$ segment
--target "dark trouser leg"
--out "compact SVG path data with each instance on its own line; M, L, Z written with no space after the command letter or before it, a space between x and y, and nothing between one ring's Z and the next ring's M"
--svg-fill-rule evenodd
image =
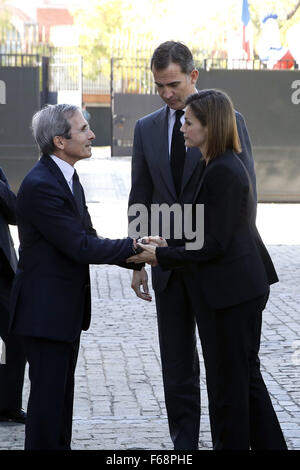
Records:
M4 338L6 347L6 364L0 365L0 411L11 410L21 410L22 406L22 394L26 361L25 356L24 347L19 337L11 335Z
M262 434L260 427L265 420L265 429L272 433L263 442L279 442L281 433L280 425L274 423L274 415L270 417L270 406L272 407L268 393L259 370L257 340L260 335L259 321L265 304L265 296L234 307L216 311L217 373L217 437L214 449L219 450L249 450L251 444L256 438L256 433ZM254 429L253 420L257 413L261 413L260 424ZM261 440L261 449L266 448ZM256 407L259 401L261 407ZM253 396L254 388L256 391Z
M215 315L215 311L210 308L205 302L199 290L198 277L198 273L191 270L185 272L186 274L184 280L186 289L189 294L189 298L195 315L200 339L205 368L206 382L207 389L210 424L213 446L215 443L216 402L216 336Z
M206 382L208 401L209 414L212 443L214 446L216 439L216 408L217 404L216 385L216 339L215 337L216 333L214 315L215 312L210 309L203 303L198 302L198 307L196 311L196 319L201 345L205 368Z
M258 356L260 346L260 342L262 321L262 313L257 318L254 333L254 347L251 354L250 363L251 378L250 383L250 444L252 450L287 450L287 448L283 434L274 409L267 389L260 371L260 362Z
M66 396L63 421L64 425L62 437L61 441L61 445L65 448L70 448L72 435L73 406L74 400L75 375L75 371L77 362L79 347L79 340L73 344L72 350L70 355L69 368L66 385L65 389L68 391L68 396Z
M1 337L5 343L6 349L6 364L0 365L0 411L11 410L20 410L22 407L22 395L24 379L24 374L26 362L25 356L24 347L19 337L12 335L8 335L9 309L8 310L10 292L12 277L8 272L6 276L0 275L1 292L0 293L0 333Z
M70 449L72 422L73 399L74 389L74 374L79 346L79 339L73 343L60 342L39 338L24 337L25 350L29 365L29 374L31 385L27 413L25 440L25 450L66 450Z
M156 301L158 320L158 327L165 397L170 433L175 450L182 450L197 449L199 440L200 410L199 360L196 347L195 324L194 315L188 300L181 273L173 273L165 291L156 295Z

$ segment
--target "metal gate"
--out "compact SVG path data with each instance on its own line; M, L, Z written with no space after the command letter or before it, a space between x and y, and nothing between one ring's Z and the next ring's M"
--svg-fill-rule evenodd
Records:
M156 110L162 105L162 101L156 93L151 71L149 68L149 61L146 59L137 59L130 61L119 59L111 59L111 102L112 124L112 135L111 152L112 156L131 156L133 140L133 131L136 120Z
M132 152L133 138L133 132L136 120L158 109L162 106L162 101L158 95L145 95L125 94L117 93L114 98L113 113L113 131L112 156L131 156Z
M38 56L32 55L0 55L0 165L3 169L13 190L17 191L22 180L31 167L34 165L38 158L38 154L37 147L32 136L30 128L32 116L40 107L40 91L39 60Z
M51 95L55 94L56 96L57 103L67 103L76 105L80 107L82 106L82 56L75 54L60 54L56 53L49 58L49 91Z

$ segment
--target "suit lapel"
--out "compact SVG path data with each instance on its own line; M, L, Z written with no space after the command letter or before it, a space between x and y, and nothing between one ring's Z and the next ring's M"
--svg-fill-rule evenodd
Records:
M204 170L204 163L201 159L201 154L198 148L188 148L186 153L184 169L183 176L182 180L181 193L182 194L191 177L196 169L196 167L200 165L203 166L203 170ZM201 176L203 172L203 171L201 171Z
M166 105L157 116L154 120L154 126L153 143L157 145L157 152L155 152L154 158L157 158L157 164L160 170L163 179L168 189L174 198L176 196L176 192L173 180L173 176L171 170L169 153L168 132L168 108Z
M207 166L206 166L204 162L204 169L201 175L195 194L194 202L196 201L204 181L206 174L206 172L212 170L210 169L217 165L218 165L220 161L220 159L225 158L229 155L232 154L232 151L228 150L225 153L219 156L218 156L209 162Z
M47 155L43 155L40 160L40 162L46 166L56 179L58 182L62 190L72 203L73 205L76 209L78 211L77 205L75 201L74 197L68 184L63 174L60 169L56 164L51 158L51 157Z
M204 179L206 174L206 167L204 167L203 171L200 178L195 192L195 196L193 200L193 204L194 203L196 202L202 186L203 184Z

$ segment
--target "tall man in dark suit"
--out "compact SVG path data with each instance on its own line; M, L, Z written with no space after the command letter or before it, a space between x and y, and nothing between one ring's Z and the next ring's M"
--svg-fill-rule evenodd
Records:
M204 161L200 161L201 155L198 149L192 147L186 151L183 136L180 129L184 121L185 98L197 92L195 87L198 76L191 53L186 46L177 42L169 41L160 45L154 52L151 62L151 67L158 93L167 105L138 121L135 128L132 161L132 186L129 198L129 206L139 203L145 205L151 213L151 204L166 204L170 207L175 203L182 204L192 204L205 165ZM203 299L203 306L199 309L199 295L196 301L189 272L184 268L164 271L158 266L152 269L152 283L155 293L164 388L170 433L175 449L197 449L199 440L200 408L199 362L196 344L195 328L197 324L205 363L210 415L214 414L215 402L213 328L210 313ZM236 112L237 125L242 148L241 158L249 173L255 193L256 189L254 166L250 142L244 119L240 113ZM146 272L144 268L133 273L132 286L139 298L150 301ZM168 242L169 247L183 243L171 233ZM211 422L212 438L214 442L214 430ZM151 224L149 224L149 233L140 235L147 235L151 233Z
M91 143L95 136L78 107L69 105L49 105L35 115L32 122L33 133L43 155L23 181L17 196L17 220L20 242L20 253L19 262L12 290L11 307L11 329L14 334L22 336L29 365L29 374L31 385L26 424L25 449L70 449L75 371L81 330L87 330L90 324L91 304L89 264L119 264L135 251L134 242L131 238L113 240L98 238L91 221L85 202L84 192L73 166L78 160L91 157Z
M5 175L0 167L0 335L5 345L3 362L0 366L0 421L12 421L24 423L26 418L26 414L22 409L22 394L24 378L24 373L26 361L23 345L20 339L8 334L9 314L9 301L11 288L14 276L17 266L17 259L9 229L8 224L16 225L16 196L11 190Z

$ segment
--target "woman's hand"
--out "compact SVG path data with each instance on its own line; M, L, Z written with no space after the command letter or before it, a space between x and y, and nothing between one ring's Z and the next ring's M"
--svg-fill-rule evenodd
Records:
M132 262L137 264L142 263L147 263L151 265L152 266L157 266L158 264L157 259L155 254L157 245L151 244L153 245L147 244L137 243L137 246L139 246L143 249L142 253L132 256L125 261L128 263ZM146 238L150 238L152 237L148 237Z
M167 242L163 237L157 236L148 236L140 239L143 245L144 244L148 244L159 247L166 247L168 246Z

